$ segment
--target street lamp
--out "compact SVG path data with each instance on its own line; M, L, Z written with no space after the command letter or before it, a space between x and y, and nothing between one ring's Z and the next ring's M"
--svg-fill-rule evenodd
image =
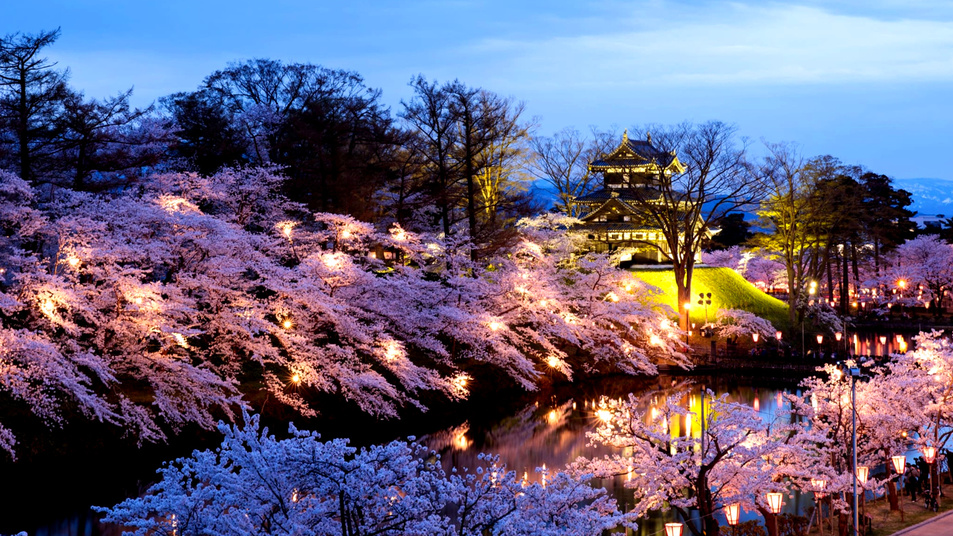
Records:
M937 490L938 488L938 471L935 471L935 464L937 452L936 447L930 446L925 446L922 450L923 457L929 468L930 486L930 494L932 506L936 509Z
M856 409L856 379L860 374L859 368L853 367L845 368L845 372L851 377L851 400L852 422L852 467L857 468L857 437L856 418L857 414ZM857 536L858 532L859 517L857 485L856 477L853 481L853 500L852 504L853 516L853 535Z
M868 480L869 472L869 468L866 466L860 466L856 468L856 479L860 484L864 490L861 496L861 506L866 520L865 508L866 500L866 484Z
M818 525L822 535L823 533L823 500L825 496L824 490L826 487L826 481L822 479L811 478L811 487L817 503Z
M869 468L866 466L857 467L856 475L858 480L862 486L867 484L869 473Z
M708 306L712 304L712 300L711 299L712 295L710 292L706 294L704 293L699 293L698 305L704 306L705 314L705 323L708 324Z
M682 536L683 524L681 523L665 523L665 530L666 536Z
M777 523L777 514L781 513L782 501L782 494L778 492L768 492L766 495L768 510L771 515L766 516L766 523L768 530L768 534L771 536L777 536L778 532Z
M728 525L733 526L737 525L739 520L740 514L740 503L733 503L725 506L725 513Z
M902 455L897 456L892 456L891 459L894 469L898 476L902 476L905 471L906 457ZM897 489L898 495L902 498L899 501L901 517L901 521L904 521L904 516L902 494L900 491L900 480L898 477L897 483L898 491Z

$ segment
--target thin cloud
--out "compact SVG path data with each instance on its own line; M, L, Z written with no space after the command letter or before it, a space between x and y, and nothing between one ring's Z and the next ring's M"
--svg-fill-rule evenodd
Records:
M558 85L578 88L756 84L833 84L865 82L953 81L953 21L873 18L854 14L828 12L817 7L773 4L765 7L733 4L706 7L702 18L696 10L689 22L679 23L682 6L662 5L672 16L656 13L651 25L633 19L632 30L621 30L616 22L614 32L545 39L540 41L488 39L469 46L469 56L491 55L495 58L509 58L502 66L519 85Z

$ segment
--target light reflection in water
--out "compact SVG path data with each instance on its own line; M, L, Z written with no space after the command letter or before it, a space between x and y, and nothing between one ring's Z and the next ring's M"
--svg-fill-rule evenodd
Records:
M601 417L597 400L604 393L573 393L582 403L577 405L571 397L554 402L550 399L532 403L499 422L478 427L472 423L466 424L467 448L459 448L453 439L460 426L425 437L423 441L441 455L445 468L474 468L481 464L477 458L481 452L498 454L507 471L513 471L525 481L542 483L543 479L537 468L548 467L554 472L580 457L601 457L618 451L605 446L588 444L586 433L595 429ZM636 404L646 409L649 420L661 417L658 408L669 397L679 393L687 393L680 402L693 413L670 421L672 436L681 435L682 430L699 440L702 432L702 408L707 416L711 398L701 395L702 384L717 394L729 392L729 400L749 405L767 419L774 419L778 411L789 407L784 395L790 391L800 395L800 390L731 385L709 379L705 382L663 376L647 385L630 385ZM595 479L593 485L607 488L623 510L631 509L633 501L632 492L623 486L633 478L631 471L611 479ZM639 534L648 535L662 531L664 522L672 519L670 515L660 514L642 522ZM795 493L794 498L785 501L785 512L802 514L811 501ZM605 385L608 398L623 400L629 395L619 396L622 385ZM760 519L757 513L742 513L742 520ZM761 405L761 398L775 399L776 404Z

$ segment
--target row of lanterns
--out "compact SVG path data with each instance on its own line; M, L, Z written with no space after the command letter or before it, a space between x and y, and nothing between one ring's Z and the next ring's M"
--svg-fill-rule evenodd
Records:
M783 494L779 492L767 492L766 498L768 509L773 515L781 513ZM740 503L733 503L725 506L725 510L728 526L734 526L738 524L740 517ZM683 527L683 523L674 522L665 524L665 530L666 536L682 536Z
M781 511L783 494L779 492L770 492L766 494L767 509L773 514L779 514ZM725 513L729 527L738 524L740 516L740 503L733 503L725 506ZM682 536L683 524L676 522L664 524L666 536ZM898 476L905 473L906 457L901 455L891 457L892 464ZM922 453L926 464L931 464L936 460L937 449L931 446L923 447ZM858 466L856 473L857 481L862 485L866 485L869 475L869 468L865 466ZM819 479L812 479L811 483L815 493L819 498L824 496L823 490L826 486L826 481Z

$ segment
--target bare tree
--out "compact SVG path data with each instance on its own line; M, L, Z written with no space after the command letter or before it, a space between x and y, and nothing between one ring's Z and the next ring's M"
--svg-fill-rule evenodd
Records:
M691 302L691 285L696 259L707 240L714 223L733 211L754 207L760 198L760 190L746 158L746 143L742 140L740 147L736 142L736 127L720 122L712 121L699 125L683 124L672 127L654 128L650 138L659 150L655 158L671 159L677 156L683 166L681 170L673 169L665 162L655 162L656 178L652 187L634 189L634 199L630 202L641 214L645 223L658 229L664 239L664 247L659 243L645 242L660 251L672 263L680 305ZM685 314L683 327L687 328L688 318Z
M816 195L818 174L810 172L807 161L802 157L794 145L785 143L767 144L769 154L758 169L759 184L766 195L757 211L762 224L770 233L756 237L756 243L770 250L779 252L780 259L785 265L788 282L789 319L794 325L799 307L799 298L804 294L814 255L820 248L823 238L814 222L816 216L826 213L826 208L817 206L821 196Z
M521 121L523 105L485 90L469 87L457 80L441 85L419 76L410 82L415 91L415 98L404 105L401 115L418 138L419 153L425 161L420 182L437 209L437 217L445 235L453 234L455 224L464 221L475 246L471 253L475 260L479 248L495 239L495 233L503 223L498 218L499 211L525 205L512 180L516 175L514 166L523 150L522 146L528 135L528 126Z
M552 186L559 199L556 205L556 209L571 216L579 216L572 199L588 194L596 188L595 175L589 171L588 163L612 149L612 145L616 137L613 132L593 129L589 138L573 128L566 128L549 137L535 137L530 140L530 146L533 152L529 172L536 178Z

